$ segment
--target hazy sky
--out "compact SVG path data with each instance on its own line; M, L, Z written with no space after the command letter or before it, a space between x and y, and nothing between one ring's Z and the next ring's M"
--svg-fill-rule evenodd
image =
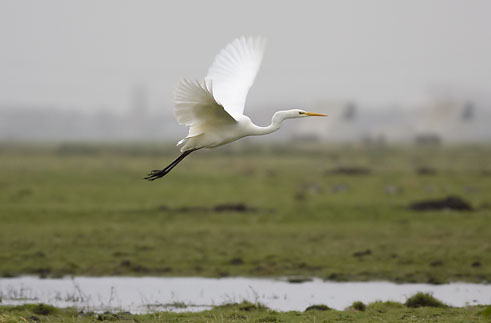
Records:
M269 39L267 51L261 70L249 95L248 106L270 105L272 111L282 104L301 107L326 99L353 99L362 104L412 104L424 101L428 94L450 91L457 96L485 96L491 87L491 1L410 0L406 1L250 1L124 1L120 0L46 1L0 0L0 104L32 105L91 110L105 107L124 112L128 110L132 88L139 84L147 89L152 109L169 109L175 84L183 76L199 78L204 76L215 55L227 42L240 35L264 35Z

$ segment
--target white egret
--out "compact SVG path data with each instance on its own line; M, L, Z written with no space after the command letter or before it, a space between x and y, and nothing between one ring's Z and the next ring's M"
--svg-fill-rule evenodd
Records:
M181 80L176 89L174 113L178 123L189 127L189 134L177 144L181 149L182 154L164 169L151 171L145 178L152 181L166 175L181 161L192 152L202 148L214 148L237 140L246 136L253 136L269 134L279 129L282 122L286 119L326 115L295 109L276 112L272 118L272 122L269 126L263 127L255 125L250 118L243 114L247 94L254 81L262 60L266 43L264 38L242 37L234 40L221 50L215 59L203 81L190 81L186 79Z

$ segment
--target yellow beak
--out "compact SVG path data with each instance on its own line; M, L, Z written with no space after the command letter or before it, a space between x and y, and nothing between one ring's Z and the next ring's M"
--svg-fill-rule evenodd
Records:
M306 112L306 115L309 116L326 116L328 115L316 113Z

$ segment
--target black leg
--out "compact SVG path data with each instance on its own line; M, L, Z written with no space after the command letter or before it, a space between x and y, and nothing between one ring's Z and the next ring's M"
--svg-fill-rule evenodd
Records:
M166 175L167 174L178 164L188 155L192 152L196 150L197 149L193 150L189 150L184 152L175 160L170 164L163 169L161 170L154 170L149 173L144 179L151 181L153 181Z

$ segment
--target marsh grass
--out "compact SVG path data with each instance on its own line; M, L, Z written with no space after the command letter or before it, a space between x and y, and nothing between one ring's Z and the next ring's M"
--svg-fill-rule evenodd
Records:
M351 307L343 311L330 310L326 305L316 305L311 307L304 312L276 312L257 304L250 303L230 304L216 307L207 311L196 313L191 312L183 313L164 312L142 315L134 315L127 312L95 314L90 312L84 313L71 308L65 309L57 309L46 314L35 313L36 305L10 306L0 306L0 322L24 322L29 320L34 321L40 320L44 322L83 322L106 321L131 322L259 322L321 322L325 321L332 322L364 322L371 321L404 322L426 321L437 322L488 322L489 316L489 307L476 306L461 308L439 308L431 307L411 308L399 303L389 302L378 302L367 305L365 311L353 311Z
M174 157L175 151L148 145L0 145L0 276L32 274L44 277L58 277L66 275L202 276L305 277L315 276L338 281L363 280L389 280L397 282L419 282L442 283L450 281L491 282L491 243L489 239L491 176L486 175L491 169L491 148L486 146L441 148L437 149L336 147L314 148L301 145L291 147L245 146L228 150L200 151L185 161L163 180L150 183L140 179L150 170L165 164ZM413 201L459 195L471 204L474 211L435 210L418 212L407 209ZM368 170L361 175L330 171L342 167ZM430 176L418 176L415 171L422 165L437 170ZM219 205L235 206L215 211Z

